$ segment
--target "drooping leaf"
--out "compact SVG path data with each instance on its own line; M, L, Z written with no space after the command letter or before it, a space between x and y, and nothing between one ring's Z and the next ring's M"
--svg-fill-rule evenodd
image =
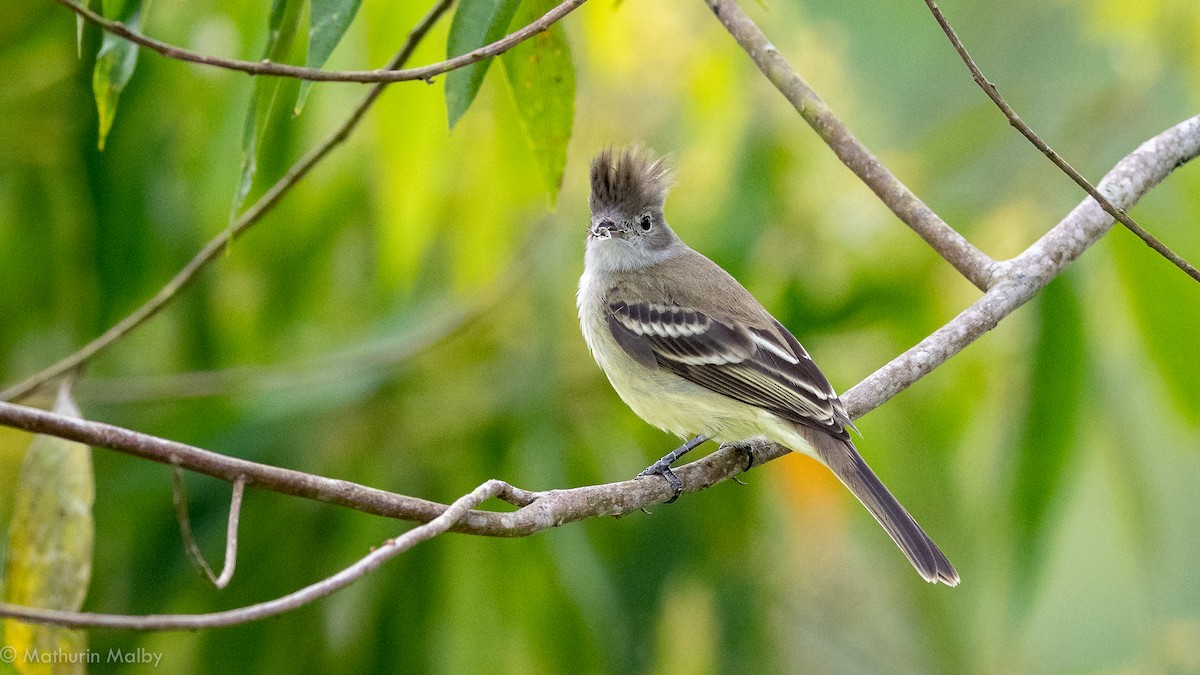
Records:
M330 55L344 36L360 7L362 0L311 0L309 40L306 63L307 67L318 68L323 66ZM298 98L293 113L298 115L305 103L313 82L307 80L300 83Z
M271 77L258 77L255 82L255 90L248 110L243 132L241 170L230 214L237 214L251 188L258 166L258 156L260 145L270 121L284 83L283 78ZM274 0L268 22L268 38L263 59L286 63L291 53L305 0Z
M93 70L93 90L99 118L98 148L104 150L107 136L113 124L120 94L131 78L136 65L138 50L137 45L105 31ZM104 16L120 21L133 30L138 30L141 20L142 0L107 0L102 3ZM80 44L82 40L82 28L77 33Z
M80 608L87 593L91 573L94 532L93 514L94 480L90 450L86 445L48 436L37 436L29 445L20 472L16 490L4 569L4 598L6 602L29 606L74 611ZM5 622L5 641L14 651L18 671L25 673L58 672L85 672L85 663L28 663L26 657L31 656L86 653L86 632L53 626L29 624L8 618ZM60 391L54 411L78 418L79 413L65 386Z
M452 58L469 52L495 41L504 36L522 0L463 0L456 11L452 21L447 42L447 57ZM488 58L446 74L445 95L449 127L453 128L469 108L481 86L492 59Z
M549 190L551 204L556 200L565 168L567 147L572 130L574 111L575 77L569 45L562 27L557 24L521 43L500 56L522 126ZM513 21L513 26L523 26L537 19L554 6L547 0L525 0Z
M1051 512L1056 499L1062 494L1065 469L1076 447L1087 372L1086 345L1078 296L1069 273L1046 285L1037 301L1039 334L1034 345L1034 362L1029 387L1028 409L1016 464L1011 500L1015 539L1022 544L1016 549L1018 578L1034 580L1033 570L1043 558ZM1028 599L1035 590L1031 582L1025 595Z

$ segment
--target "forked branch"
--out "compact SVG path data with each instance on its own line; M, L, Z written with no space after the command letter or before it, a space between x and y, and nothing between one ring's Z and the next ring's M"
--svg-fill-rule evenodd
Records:
M934 0L925 0L926 4L978 85L1000 110L1012 126L1024 136L1045 156L1094 199L1098 202L1105 211L1137 236L1146 244L1195 280L1200 281L1200 271L1138 224L1119 206L1114 204L1053 149L1023 121L990 80L986 78Z
M792 67L754 22L747 16L735 0L704 0L721 23L753 61L760 71L792 105L800 115L846 166L867 185L888 208L974 285L982 291L990 286L994 262L942 219L881 163L869 149L855 137L824 101Z

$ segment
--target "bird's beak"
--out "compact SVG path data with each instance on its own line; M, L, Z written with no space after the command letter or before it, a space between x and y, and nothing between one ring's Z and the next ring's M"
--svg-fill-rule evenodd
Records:
M612 238L623 239L630 230L620 222L612 222L607 224L599 224L592 226L589 230L590 236L595 239L608 239Z

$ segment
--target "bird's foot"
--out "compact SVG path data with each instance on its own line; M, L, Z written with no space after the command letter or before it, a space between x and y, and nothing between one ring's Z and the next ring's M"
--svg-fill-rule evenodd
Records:
M755 449L756 445L754 442L750 442L743 445L741 449L745 452L747 459L746 466L743 472L747 472L756 465Z
M674 490L673 496L664 503L673 503L679 497L683 490L682 482L671 468L673 463L699 445L706 441L707 437L703 435L698 435L666 455L638 474L638 478L656 475L662 476Z
M660 460L638 474L638 478L649 476L660 475L670 484L674 491L673 496L664 503L669 504L678 499L683 489L682 482L668 464Z

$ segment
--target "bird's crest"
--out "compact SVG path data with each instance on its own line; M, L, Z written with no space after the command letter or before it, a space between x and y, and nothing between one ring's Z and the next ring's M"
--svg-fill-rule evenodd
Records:
M649 208L661 209L672 182L671 176L664 157L655 157L650 151L638 146L632 146L616 152L610 147L603 150L591 161L591 190L590 205L593 212L600 210L615 210L621 213L636 213Z

